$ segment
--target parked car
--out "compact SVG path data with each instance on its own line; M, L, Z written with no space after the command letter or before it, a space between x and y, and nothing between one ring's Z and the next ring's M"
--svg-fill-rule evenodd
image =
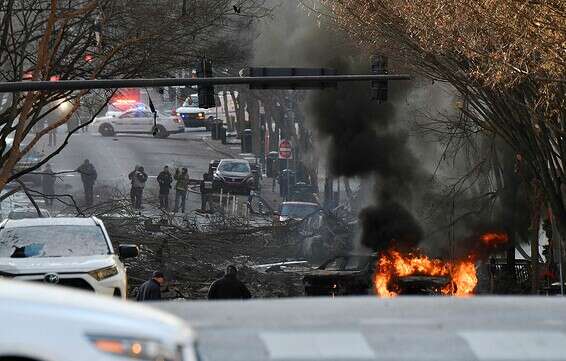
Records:
M113 136L118 133L143 134L152 134L156 137L165 138L172 134L183 133L185 129L183 123L176 117L172 116L168 116L158 113L156 119L154 128L154 114L146 110L130 110L115 116L108 116L96 118L94 124L98 129L99 133L103 136Z
M279 211L279 221L284 222L290 220L302 220L310 216L313 216L322 211L322 209L318 203L305 202L291 201L286 202L282 202Z
M372 293L372 277L375 271L375 264L378 257L374 252L369 254L355 254L339 255L328 260L315 270L307 274L303 278L303 283L306 296L341 295L362 295Z
M241 159L222 159L219 163L213 175L213 189L218 190L222 189L224 193L245 194L249 194L251 190L255 189L255 185L254 176L248 161Z
M214 119L214 117L208 109L200 108L198 105L198 96L194 95L188 97L180 107L176 109L177 117L183 122L186 127L206 127L208 131L209 130Z
M18 280L41 282L82 289L100 294L126 298L127 292L126 271L121 259L138 256L139 251L136 245L120 245L116 254L102 221L94 217L86 218L61 217L63 218L39 218L16 220L6 220L0 223L0 275Z
M105 298L96 297L86 293L29 283L0 280L0 308L2 312L2 337L0 337L0 360L39 361L96 361L136 360L197 361L194 333L183 321L174 316L147 306Z
M40 208L41 215L38 215L36 208L16 208L11 211L8 215L7 219L15 220L31 218L47 218L51 217L50 213L47 209Z

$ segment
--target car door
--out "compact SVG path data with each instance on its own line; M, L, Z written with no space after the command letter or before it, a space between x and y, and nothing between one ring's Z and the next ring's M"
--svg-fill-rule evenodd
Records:
M143 111L143 116L137 119L138 124L139 128L139 131L147 133L151 133L154 125L154 116L152 112L148 111Z
M138 133L145 132L151 132L151 125L149 125L149 120L147 114L152 114L142 110L133 110L125 113L120 116L117 120L119 126L117 131L126 132Z
M130 132L135 131L133 122L135 116L134 111L128 111L123 113L117 117L113 119L113 125L116 132Z

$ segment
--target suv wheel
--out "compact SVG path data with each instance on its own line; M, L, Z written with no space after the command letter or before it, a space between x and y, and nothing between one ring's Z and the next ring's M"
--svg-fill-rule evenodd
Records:
M116 133L115 132L113 128L112 125L111 125L107 123L103 123L99 128L99 133L103 136L112 136Z

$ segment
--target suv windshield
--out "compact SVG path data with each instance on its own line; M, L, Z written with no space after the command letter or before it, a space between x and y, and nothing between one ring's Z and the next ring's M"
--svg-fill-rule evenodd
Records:
M229 172L247 173L251 172L250 167L248 163L238 162L221 162L218 168L220 171Z
M281 210L280 215L295 218L304 218L314 213L319 209L318 205L293 204L292 204L283 204Z
M80 225L44 225L40 226L4 228L0 231L0 258L54 257L104 255L109 254L110 250L107 244L103 233L100 227L94 225L90 226Z

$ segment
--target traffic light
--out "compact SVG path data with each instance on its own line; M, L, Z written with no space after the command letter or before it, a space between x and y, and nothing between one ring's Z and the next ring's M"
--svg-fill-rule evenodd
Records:
M386 102L388 99L388 80L377 80L372 82L372 89L373 93L372 96L372 100L376 100L380 103ZM372 56L371 63L371 70L373 74L380 75L387 75L388 71L387 67L388 63L387 57L383 56L376 55Z
M199 107L204 109L216 107L215 100L214 85L198 85L198 95ZM200 62L197 71L197 78L209 78L213 77L212 70L212 61L204 58Z

